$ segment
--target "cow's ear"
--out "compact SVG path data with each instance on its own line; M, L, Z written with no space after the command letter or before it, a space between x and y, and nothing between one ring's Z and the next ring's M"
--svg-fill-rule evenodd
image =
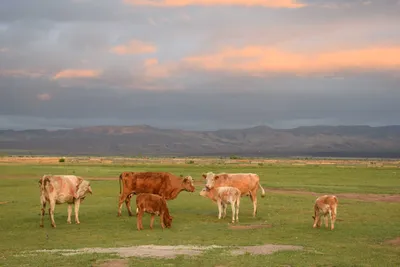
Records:
M214 178L214 180L217 180L219 177L217 174Z
M202 176L205 180L207 176L205 173L204 174L203 172Z

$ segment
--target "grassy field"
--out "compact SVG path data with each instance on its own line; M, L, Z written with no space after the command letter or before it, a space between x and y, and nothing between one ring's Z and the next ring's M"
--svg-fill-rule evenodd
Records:
M343 167L318 165L293 166L276 164L245 166L230 164L177 164L173 165L141 164L82 164L62 163L58 164L0 164L0 266L91 266L107 259L120 258L114 254L89 253L63 257L60 253L31 253L39 249L75 249L89 247L119 247L139 245L202 245L243 246L269 244L296 245L305 247L300 251L282 251L267 255L246 254L232 257L226 249L211 249L198 256L179 256L173 259L162 259L130 257L127 262L131 266L159 266L163 264L170 266L357 266L400 266L400 246L384 242L400 236L400 202L384 202L362 201L350 198L339 198L338 220L335 231L312 228L312 210L315 197L310 194L280 193L268 192L265 198L258 197L258 214L256 218L252 217L252 205L248 198L242 198L239 217L240 225L270 224L271 228L232 230L229 226L231 212L229 206L227 218L218 221L216 204L198 195L204 183L200 174L207 171L220 172L253 172L259 174L263 186L268 188L291 189L321 193L400 194L400 169L396 167L380 168L368 168L363 165ZM182 192L177 199L168 202L170 212L174 218L172 228L162 231L157 218L154 231L149 229L150 215L144 217L145 231L136 231L136 217L129 217L124 205L122 217L116 217L119 185L116 179L121 172L126 171L167 171L175 174L191 175L196 181L195 193ZM80 209L80 225L67 225L67 205L57 205L55 212L56 229L52 229L46 213L44 228L39 228L40 213L38 180L44 174L77 174L92 180L93 195L86 198ZM106 180L101 178L115 178L115 180Z

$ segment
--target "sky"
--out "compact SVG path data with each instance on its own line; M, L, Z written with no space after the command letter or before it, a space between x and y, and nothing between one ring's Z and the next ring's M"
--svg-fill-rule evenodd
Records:
M400 124L400 0L57 0L1 0L0 5L0 129L53 129L83 127L98 125L133 125L144 124L161 128L176 128L190 130L206 130L243 128L265 125L275 128L289 128L314 125L362 125L379 126Z

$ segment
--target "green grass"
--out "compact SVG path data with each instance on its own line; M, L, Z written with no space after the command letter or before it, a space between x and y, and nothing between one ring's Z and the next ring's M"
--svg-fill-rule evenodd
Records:
M239 216L240 224L272 224L271 228L247 230L229 230L228 225L231 210L225 220L217 220L217 205L198 195L201 185L197 185L195 193L182 192L177 199L168 202L170 212L174 218L172 228L162 231L157 218L153 232L149 228L150 215L144 218L145 231L136 231L136 217L129 217L124 205L122 217L116 217L119 186L117 181L92 181L93 195L86 198L80 209L80 225L70 225L66 223L68 205L57 205L55 212L56 229L52 229L47 213L44 228L39 228L40 212L38 180L44 173L74 174L86 177L117 177L123 170L142 171L167 171L177 174L191 175L197 180L201 180L201 173L209 171L220 172L254 172L259 174L263 186L333 193L347 192L370 193L400 193L400 171L395 168L368 168L362 167L342 168L331 166L281 166L277 165L246 167L215 165L200 166L195 164L167 166L157 165L137 165L133 166L60 164L56 165L0 165L0 201L9 201L0 205L0 266L89 266L99 260L118 257L116 255L92 254L69 256L42 253L37 255L25 253L37 249L68 249L88 247L113 247L152 244L159 245L241 245L284 244L305 246L303 251L285 251L267 255L245 255L232 257L223 249L212 250L192 258L161 259L129 258L130 266L159 266L168 264L172 266L280 266L284 265L297 266L400 266L400 247L383 244L385 240L400 236L400 203L365 202L339 198L338 217L341 221L337 222L335 231L312 228L312 214L313 196L267 193L265 198L258 197L258 216L252 219L252 209L250 200L243 197Z

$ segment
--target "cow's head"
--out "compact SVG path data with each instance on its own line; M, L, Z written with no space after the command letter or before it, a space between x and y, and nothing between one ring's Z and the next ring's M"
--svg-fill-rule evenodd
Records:
M193 178L190 176L186 176L182 181L183 186L184 190L191 192L194 192L195 191L194 182Z
M77 194L78 198L82 198L84 199L87 193L88 193L92 194L92 190L90 184L90 182L86 180L80 179L77 185Z
M164 217L164 223L167 228L171 228L172 224L173 217L168 214L168 216L165 212Z
M209 173L203 173L202 176L206 181L205 187L209 189L212 189L214 186L215 181L218 179L218 175L217 175L212 172L207 172Z

